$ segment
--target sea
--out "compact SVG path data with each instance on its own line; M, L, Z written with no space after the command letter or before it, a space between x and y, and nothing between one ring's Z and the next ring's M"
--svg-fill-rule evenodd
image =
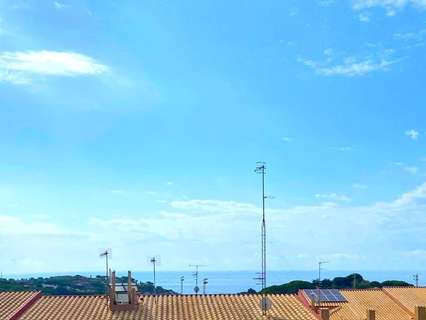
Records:
M198 286L203 290L203 279L207 279L206 289L206 293L210 294L233 293L246 292L250 287L258 291L260 286L255 278L259 276L255 271L208 271L200 269ZM183 289L183 293L186 294L194 293L195 282L195 278L192 272L188 271L156 271L156 282L158 286L180 293L181 289L180 278L184 276ZM425 285L426 283L422 278L422 274L426 275L426 271L356 271L366 279L370 281L401 280L410 283L414 283L413 275L419 273L420 275L420 285ZM318 274L314 271L269 271L267 274L267 285L279 285L294 280L300 280L311 281L318 278ZM9 278L18 279L36 277L46 277L58 275L76 275L91 276L102 275L102 272L70 272L66 273L44 273L22 274L3 274L3 278ZM330 279L340 276L347 276L355 271L340 271L322 270L322 278ZM149 281L153 282L153 272L147 271L132 272L134 278L144 282ZM127 272L117 272L118 276L127 275Z

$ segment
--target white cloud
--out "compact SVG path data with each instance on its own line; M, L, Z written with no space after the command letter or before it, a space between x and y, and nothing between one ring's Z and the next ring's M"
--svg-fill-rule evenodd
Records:
M113 247L113 267L122 270L148 268L145 256L158 253L167 264L162 267L166 270L181 270L195 261L207 264L211 269L230 270L252 270L258 266L260 207L254 203L205 199L183 201L171 201L163 210L146 213L137 212L107 216L101 212L91 218L80 219L74 227L66 222L59 224L45 218L0 216L0 256L4 271L15 270L10 260L16 259L19 272L79 270L101 270L103 261L97 258L97 250L104 247ZM267 207L268 241L270 269L282 268L310 270L319 256L331 261L330 268L337 270L342 269L421 268L424 264L424 255L417 250L426 247L424 232L426 225L426 183L389 201L372 203L364 206L352 205L346 196L334 193L318 195L319 199L343 201L344 205L326 203L275 208ZM406 261L409 254L413 258ZM285 255L280 254L285 249Z
M58 10L60 10L70 7L70 5L56 1L53 2L54 7Z
M102 74L110 70L107 66L99 63L91 57L82 54L71 52L48 51L44 50L40 51L6 52L0 53L0 81L9 82L13 84L29 84L34 76L60 76L64 77L87 76L94 76Z
M426 0L355 0L353 4L353 9L357 11L361 10L365 10L373 8L378 7L385 9L388 16L392 16L396 14L396 12L404 8L409 6L414 7L420 9L426 9Z
M365 190L368 189L368 186L362 184L356 183L351 186L355 189L361 190Z
M246 214L253 213L259 213L259 209L255 205L248 203L244 203L232 201L205 200L187 200L185 201L172 201L169 205L173 208L183 210L197 214L237 214L242 213Z
M291 142L293 142L294 139L290 137L282 137L282 139L281 140L288 143Z
M325 7L332 6L330 5L334 4L335 0L319 0L317 1L318 5Z
M325 194L315 194L315 198L319 199L324 200L338 201L347 202L351 201L351 198L345 195L334 193L327 193Z
M422 29L414 32L398 32L393 35L393 37L396 41L397 40L408 42L414 42L421 43L425 37L426 35L426 29Z
M347 58L341 63L336 64L324 63L320 63L312 60L304 59L299 59L299 62L312 69L318 74L324 76L341 76L350 77L363 76L373 72L380 71L386 71L390 70L390 66L396 63L396 60L389 60L385 58L379 59L368 58L364 60L358 60L354 58Z
M12 236L10 235L29 236L45 236L47 237L58 236L62 237L75 236L79 234L75 232L68 229L42 219L35 220L31 221L27 221L21 218L5 215L0 215L0 234L5 235Z
M407 167L403 167L403 169L404 171L413 175L417 174L419 170L419 168L415 166L405 166Z
M418 131L414 129L410 129L405 132L405 135L409 137L413 140L417 140L418 139L420 134L419 133Z
M358 17L359 21L364 22L370 22L371 18L369 13L363 12L362 12L358 14Z
M353 151L353 147L351 146L343 146L335 148L337 151L346 152Z

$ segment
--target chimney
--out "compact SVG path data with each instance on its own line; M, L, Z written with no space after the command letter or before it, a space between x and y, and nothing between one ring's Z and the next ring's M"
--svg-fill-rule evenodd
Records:
M323 308L322 308L318 311L320 311L320 316L321 320L329 320L330 318L330 313L329 309Z
M128 288L127 286L128 290L128 298L129 304L132 304L133 300L132 284L131 271L128 271L128 284L127 282Z
M426 308L423 306L416 306L415 309L415 320L426 320Z
M116 283L116 274L113 270L111 277L110 291L110 307L111 311L133 311L138 309L139 299L136 290L136 285L132 282L131 273L132 272L128 271L128 277L127 282L120 283Z
M114 270L111 274L111 281L110 286L111 286L109 291L110 299L110 306L112 310L113 305L117 304L116 303L116 294L115 296L116 288L116 274Z
M376 314L375 310L367 310L367 320L376 320Z

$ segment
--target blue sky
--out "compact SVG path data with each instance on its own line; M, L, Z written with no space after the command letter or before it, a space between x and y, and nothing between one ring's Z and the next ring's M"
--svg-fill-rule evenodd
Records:
M255 270L259 267L260 179L253 171L257 160L267 161L267 193L275 197L268 202L269 267L278 270L312 270L320 258L330 260L329 270L420 270L426 262L425 220L426 198L425 51L426 31L426 4L425 0L259 1L12 1L0 0L0 269L4 272L34 272L102 270L102 261L97 257L101 248L111 247L114 253L113 266L120 270L146 270L148 255L162 255L162 270L182 270L194 263L206 264L212 270Z

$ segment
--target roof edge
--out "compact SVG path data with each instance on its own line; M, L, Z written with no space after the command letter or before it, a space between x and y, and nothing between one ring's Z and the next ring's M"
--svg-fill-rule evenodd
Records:
M14 311L6 320L17 320L29 309L34 305L34 303L42 297L42 293L39 291L34 291L34 295L30 297L19 306L19 308Z

